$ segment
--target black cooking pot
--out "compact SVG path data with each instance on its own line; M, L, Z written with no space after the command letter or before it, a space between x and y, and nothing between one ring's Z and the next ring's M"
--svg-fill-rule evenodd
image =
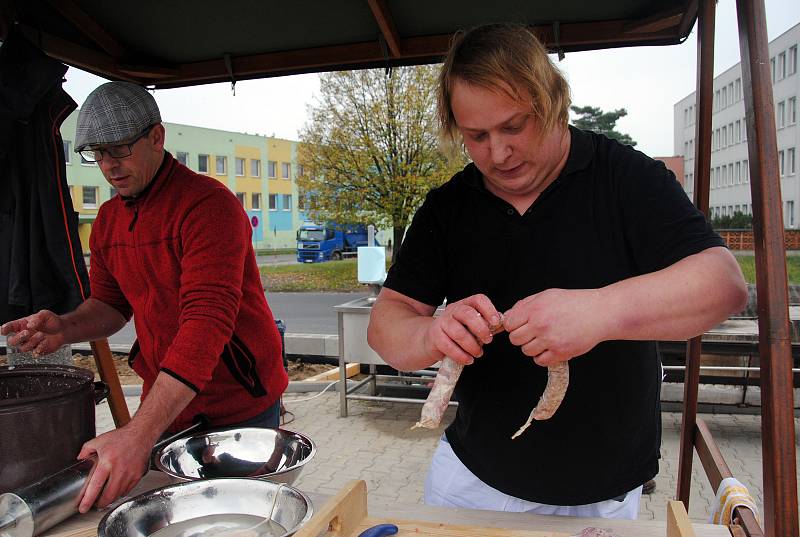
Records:
M12 491L56 472L74 463L83 443L95 436L95 404L107 396L108 390L104 383L94 383L94 374L89 370L68 366L43 364L19 366L0 366L0 478L0 493Z

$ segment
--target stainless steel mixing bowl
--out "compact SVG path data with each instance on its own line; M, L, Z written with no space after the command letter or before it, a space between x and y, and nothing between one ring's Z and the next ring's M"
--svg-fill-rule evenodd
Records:
M290 536L312 517L313 511L311 501L300 491L289 485L262 480L243 478L226 478L184 482L163 487L131 499L113 509L103 517L98 527L98 537L146 537L156 534L160 537L186 537L198 535L229 535L235 532L245 535L280 537Z
M296 480L303 468L315 455L315 445L311 440L301 434L281 429L255 428L228 428L206 431L181 438L161 447L154 455L155 467L178 480L192 480L225 477L250 477L291 484Z

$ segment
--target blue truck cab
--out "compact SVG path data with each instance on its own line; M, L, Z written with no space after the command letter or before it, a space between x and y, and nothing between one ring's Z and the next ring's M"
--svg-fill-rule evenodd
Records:
M311 222L304 222L297 231L297 261L306 263L321 262L332 260L338 260L350 255L356 255L358 246L367 246L367 226L362 224L338 224L334 223L318 224Z

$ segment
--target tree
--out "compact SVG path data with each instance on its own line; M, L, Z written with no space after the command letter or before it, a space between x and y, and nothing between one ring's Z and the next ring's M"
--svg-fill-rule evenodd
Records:
M627 134L620 133L615 130L616 122L621 118L627 115L627 111L623 108L609 112L604 112L599 108L588 106L583 107L571 106L570 108L572 112L579 116L573 123L577 127L582 129L596 132L627 145L636 146L637 143Z
M321 77L320 95L316 104L309 109L310 117L300 135L301 143L298 150L298 162L303 165L303 174L297 181L308 215L316 221L334 221L340 223L373 223L380 227L392 227L394 245L399 245L412 216L430 189L445 182L463 164L450 161L440 150L435 108L436 96L437 68L433 66L395 68L388 73L381 69L325 73Z

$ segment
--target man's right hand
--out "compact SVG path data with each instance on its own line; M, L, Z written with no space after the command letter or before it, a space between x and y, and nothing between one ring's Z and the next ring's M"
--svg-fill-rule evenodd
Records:
M0 334L4 335L15 334L7 339L7 345L16 347L23 352L31 352L37 356L53 353L67 341L64 334L65 325L60 316L48 310L41 310L35 314L10 322L0 326Z
M501 316L487 296L482 294L477 294L448 305L440 316L434 318L424 337L426 347L431 348L433 353L440 354L446 356L463 365L473 364L474 359L483 355L483 345L491 342L493 335L502 324Z

